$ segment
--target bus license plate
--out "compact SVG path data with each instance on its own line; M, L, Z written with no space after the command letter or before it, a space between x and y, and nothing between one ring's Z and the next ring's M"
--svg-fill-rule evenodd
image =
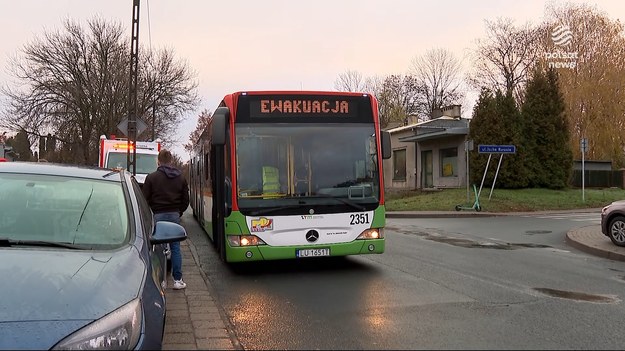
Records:
M304 249L298 250L296 251L296 255L298 258L315 257L330 256L330 249L328 248L319 248L315 249Z

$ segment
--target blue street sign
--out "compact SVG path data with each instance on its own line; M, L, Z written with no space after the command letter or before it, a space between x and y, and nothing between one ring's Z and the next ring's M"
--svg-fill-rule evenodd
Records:
M478 148L478 152L481 153L499 153L503 154L504 153L508 154L512 153L516 153L516 147L513 145L479 145Z

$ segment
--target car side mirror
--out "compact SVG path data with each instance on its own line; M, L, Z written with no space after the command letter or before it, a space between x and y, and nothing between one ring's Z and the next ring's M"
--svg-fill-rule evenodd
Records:
M161 221L156 222L154 227L154 231L150 239L150 244L161 244L174 242L186 240L187 236L186 230L181 225L171 222Z

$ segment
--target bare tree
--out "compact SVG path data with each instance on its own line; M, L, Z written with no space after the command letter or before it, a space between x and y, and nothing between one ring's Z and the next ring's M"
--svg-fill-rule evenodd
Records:
M188 143L184 145L184 149L189 152L191 152L205 130L209 127L212 120L212 115L213 115L212 111L204 109L198 116L198 119L196 127L194 131L190 135Z
M505 93L509 92L513 94L518 105L522 102L524 86L536 62L539 53L537 45L539 32L529 23L519 27L515 26L510 18L500 18L495 21L486 21L486 38L477 40L475 48L472 52L473 60L473 68L467 78L470 85L477 90L484 87L494 90L500 89Z
M377 98L378 104L378 110L381 128L386 128L393 120L393 104L390 91L385 84L387 77L375 76L366 79L366 92L373 94Z
M357 92L361 92L366 90L366 86L361 73L357 71L352 70L348 70L347 72L341 73L334 83L334 88L338 91Z
M109 23L97 17L88 21L88 29L69 19L65 21L63 29L45 33L24 46L21 51L21 56L15 56L10 63L10 71L17 82L11 86L7 85L1 88L10 103L2 124L11 130L25 130L34 142L38 137L53 134L60 143L59 152L65 162L92 164L96 163L99 134L116 134L116 126L128 114L129 68L130 51L123 28L119 23ZM196 83L192 81L193 74L185 65L174 60L171 51L142 54L139 64L138 101L140 115L144 114L155 100L159 103L160 111L157 128L164 138L175 135L175 128L180 122L182 112L189 110L197 104Z
M459 103L463 99L464 94L461 88L461 64L450 51L438 48L430 50L420 57L413 58L409 71L414 77L420 94L417 104L417 112L422 119L429 119L431 114L435 109L439 109L447 105Z
M386 128L393 119L391 95L385 84L385 82L388 77L376 76L371 77L366 77L364 85L364 91L376 97L378 104L378 110L381 127Z
M575 62L574 66L558 68L560 86L564 97L571 135L572 149L576 157L581 158L579 144L581 138L588 138L589 148L586 156L590 159L609 159L615 161L615 167L625 167L625 88L623 90L625 73L625 27L621 22L610 18L608 14L589 4L579 4L567 3L562 5L552 4L548 7L542 43L544 52L549 53L551 57L545 57L543 63L547 65L557 62ZM557 45L551 35L558 26L566 26L570 34L567 45Z
M384 128L388 126L392 123L406 123L409 115L415 114L417 110L416 105L419 92L414 77L407 75L391 75L386 77L375 77L367 78L364 90L374 95L378 101L379 114L381 127Z
M198 83L194 78L197 74L184 61L176 59L173 49L164 49L155 51L147 51L144 60L147 69L140 71L142 84L141 97L138 103L139 111L143 111L144 119L151 125L150 119L154 118L155 134L167 143L179 142L177 128L182 121L185 113L192 110L197 106L199 99L197 92Z

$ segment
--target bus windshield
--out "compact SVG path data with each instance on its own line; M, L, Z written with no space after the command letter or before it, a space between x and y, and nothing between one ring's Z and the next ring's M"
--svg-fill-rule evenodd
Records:
M303 203L294 200L314 199L320 204L346 204L375 204L379 203L379 182L374 125L357 123L343 124L287 123L258 124L249 123L239 123L236 130L237 196L240 208L272 207L292 203Z

